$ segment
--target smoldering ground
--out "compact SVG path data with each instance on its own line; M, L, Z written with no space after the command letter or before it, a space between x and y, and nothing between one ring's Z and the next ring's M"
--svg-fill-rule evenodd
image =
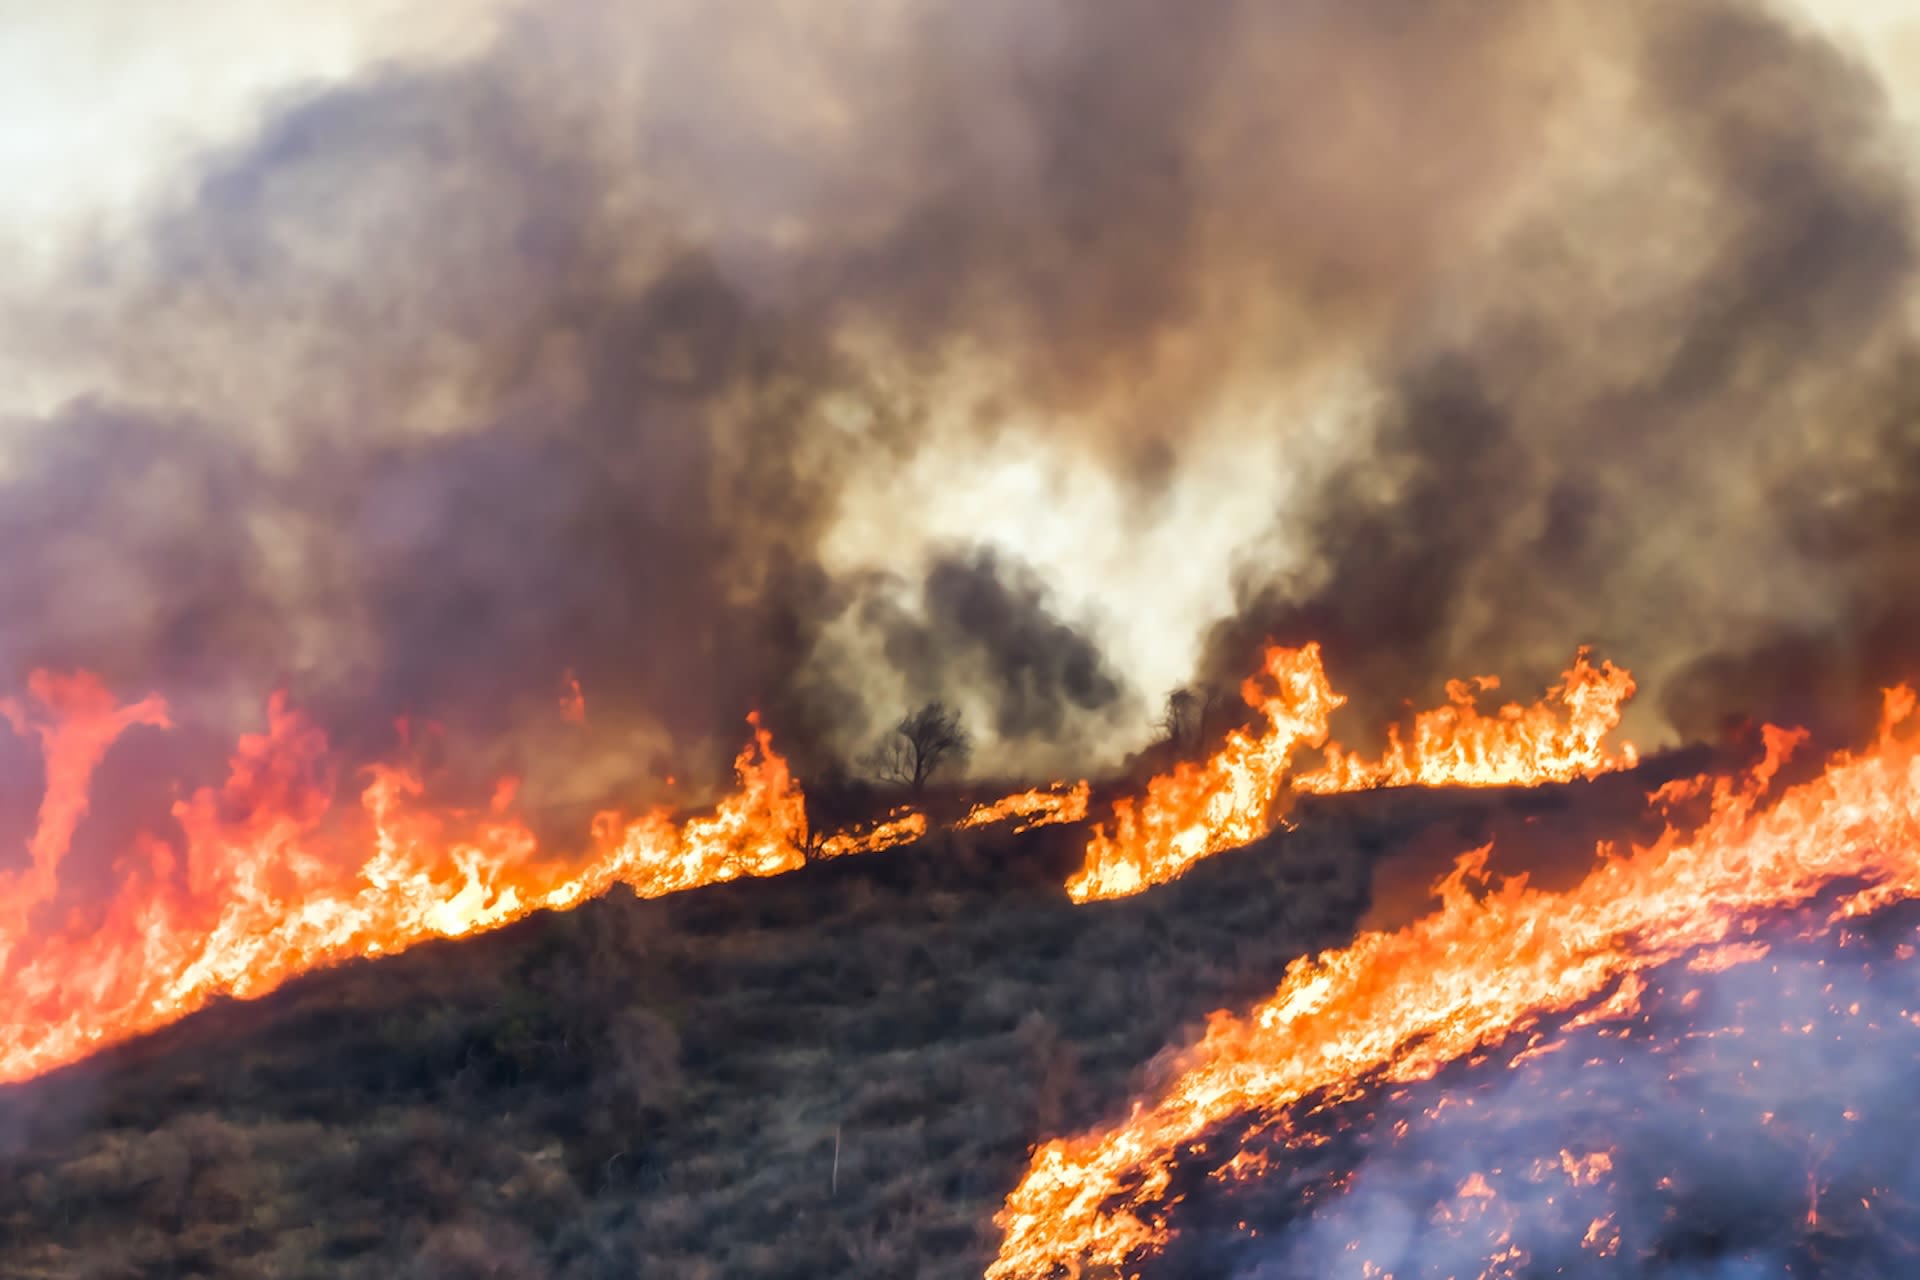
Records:
M231 710L281 683L359 754L411 714L567 802L674 773L717 776L754 705L802 758L850 754L897 714L901 688L978 705L1010 748L1067 762L1116 758L1115 709L1152 702L1103 651L1121 626L1206 627L1128 598L1089 618L1030 580L1017 552L920 547L918 497L891 487L911 460L1010 450L1121 478L1140 520L1087 539L1154 537L1194 453L1268 423L1237 484L1290 495L1246 544L1238 609L1206 646L1202 674L1239 679L1257 640L1322 638L1337 682L1362 710L1474 669L1544 677L1584 640L1644 671L1682 731L1757 705L1785 657L1821 668L1840 702L1906 657L1885 603L1912 560L1904 352L1911 210L1892 123L1866 71L1761 4L1355 4L925 3L890 9L732 3L531 7L479 58L443 68L386 67L286 104L180 184L131 240L82 244L53 287L0 300L8 348L76 398L9 428L0 480L0 667L93 666L123 688ZM962 612L940 615L955 564L999 579ZM878 530L852 559L822 549L854 509ZM1251 412L1331 389L1333 404L1298 421ZM584 727L553 713L565 670L587 694ZM899 602L941 641L903 641Z

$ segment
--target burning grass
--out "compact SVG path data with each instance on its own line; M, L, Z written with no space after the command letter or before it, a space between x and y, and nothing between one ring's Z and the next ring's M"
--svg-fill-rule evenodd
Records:
M1154 1053L1197 1027L1209 1008L1250 1000L1288 958L1346 935L1365 904L1366 853L1390 837L1359 818L1227 857L1168 891L1086 912L1058 892L1084 833L1072 827L937 833L915 846L654 900L615 895L494 932L307 976L258 1001L231 1001L49 1077L0 1092L0 1275L159 1274L295 1277L447 1275L478 1238L542 1276L977 1277L994 1251L990 1217L1041 1135L1082 1127L1125 1103ZM176 1127L191 1117L227 1131L226 1143L164 1185L150 1171L175 1162ZM216 1166L238 1200L210 1201L195 1190Z
M1373 762L1327 742L1331 715L1347 700L1328 683L1317 643L1295 649L1269 645L1261 672L1245 681L1240 692L1256 724L1230 733L1222 746L1203 762L1183 762L1148 783L1144 797L1122 797L1088 842L1085 864L1066 884L1069 895L1081 902L1125 896L1174 879L1201 859L1256 839L1281 822L1295 792L1331 794L1385 787L1426 786L1532 786L1594 776L1633 765L1639 757L1630 744L1613 751L1605 743L1636 687L1630 672L1609 662L1595 668L1582 648L1558 684L1533 705L1507 704L1491 716L1478 711L1477 693L1499 687L1492 675L1448 683L1449 705L1416 715L1410 740L1392 725L1387 752ZM1303 772L1296 763L1301 753L1325 746L1325 764Z
M1472 890L1486 853L1468 854L1444 887L1440 911L1396 933L1364 933L1352 946L1293 964L1278 991L1243 1018L1221 1014L1183 1057L1181 1071L1120 1125L1042 1147L999 1219L1007 1235L990 1277L1045 1276L1058 1267L1121 1267L1160 1251L1171 1237L1166 1215L1179 1155L1222 1121L1248 1114L1280 1117L1310 1097L1346 1095L1371 1079L1391 1084L1422 1080L1531 1019L1571 1007L1630 977L1702 948L1723 944L1745 915L1795 907L1841 879L1863 886L1834 908L1840 921L1920 892L1920 751L1910 730L1915 698L1905 689L1890 692L1881 738L1869 752L1837 759L1824 773L1773 798L1768 791L1797 736L1770 730L1766 758L1743 780L1677 782L1654 794L1655 803L1679 803L1710 794L1711 812L1696 828L1685 822L1648 848L1610 859L1573 891L1549 895L1513 881L1479 896Z
M1212 859L1156 893L1078 908L1058 888L1084 846L1084 827L936 832L917 845L646 901L621 891L568 913L542 913L503 930L305 976L259 1001L221 1001L190 1019L32 1083L0 1091L0 1276L144 1275L451 1277L479 1246L531 1268L504 1274L574 1279L619 1274L978 1278L1001 1238L990 1222L1039 1140L1115 1117L1168 1070L1162 1050L1193 1038L1211 1010L1254 1002L1293 958L1346 940L1367 906L1369 867L1420 833L1508 845L1540 814L1632 816L1645 776L1619 775L1564 790L1558 811L1532 793L1412 791L1315 798L1296 829ZM155 1166L175 1167L176 1126L189 1118L231 1131L182 1182L153 1182ZM218 1167L241 1199L201 1198L194 1189Z
M1743 775L1673 781L1652 791L1666 833L1560 893L1485 883L1486 849L1461 859L1432 916L1307 957L1352 930L1368 860L1446 813L1518 812L1498 791L1319 795L1307 828L1218 859L1211 843L1268 826L1257 793L1282 777L1296 745L1318 740L1337 701L1310 650L1270 652L1266 681L1247 685L1271 732L1235 735L1212 761L1157 779L1135 816L1200 812L1201 850L1160 894L1076 911L1054 888L1083 833L1063 820L1086 801L1085 786L1016 793L929 839L926 815L908 811L819 846L817 866L769 883L724 882L790 868L724 861L718 883L657 904L600 901L465 944L439 948L298 983L281 998L235 1005L15 1094L0 1129L14 1153L0 1219L31 1243L18 1275L206 1270L242 1275L458 1274L476 1258L521 1259L527 1274L721 1273L1036 1276L1188 1267L1223 1234L1218 1221L1179 1222L1222 1196L1194 1185L1298 1180L1332 1137L1320 1118L1354 1115L1514 1043L1509 1066L1544 1071L1662 997L1674 965L1704 984L1766 961L1775 942L1750 930L1830 894L1829 928L1884 918L1920 885L1914 697L1894 694L1878 745L1784 789L1779 770L1798 737L1770 730L1766 758ZM1481 1254L1481 1275L1518 1275L1533 1257L1668 1258L1671 1236L1598 1212L1570 1245L1562 1215L1497 1220L1487 1205L1525 1202L1517 1157L1465 1171L1419 1231ZM605 828L604 882L665 885L621 849L695 847L806 858L799 796L757 725L736 800L678 826L657 817ZM1503 712L1474 731L1528 737L1613 797L1601 811L1639 818L1647 782L1599 745L1631 681L1581 656L1563 688L1567 721ZM365 803L380 836L366 881L404 903L405 870L450 862L457 873L521 866L513 846L448 845L442 815L410 815L408 778L376 770ZM188 830L304 812L317 738L277 706L267 735L242 745L229 788L276 805L182 801ZM1254 1214L1255 1268L1304 1266L1357 1182L1351 1164ZM84 777L104 741L148 712L85 698L74 717L38 724L50 756ZM57 850L86 795L53 770L35 851ZM1624 1157L1574 1142L1561 1171L1578 1186L1597 1185ZM1350 1242L1367 1280L1409 1271L1403 1248ZM574 874L569 892L502 899L498 923L599 887ZM90 1233L134 1221L104 1253L49 1214L76 1205ZM244 849L278 849L307 829L246 826ZM430 1135L464 1124L478 1146L449 1164ZM1212 1011L1249 1002L1287 960L1285 983L1245 1018ZM989 1229L987 1215L1039 1137L1069 1132L1039 1146ZM1767 1236L1754 1247L1805 1257L1806 1238ZM385 1142L394 1127L430 1136L401 1152ZM767 1243L740 1222L791 1222ZM429 917L419 934L476 932ZM266 901L227 885L229 904ZM1815 1169L1808 1231L1820 1224ZM326 1166L302 1175L300 1147ZM497 811L479 830L513 830Z
M875 852L924 837L927 815L902 809L873 824L809 839L804 795L766 728L749 716L750 739L734 761L734 788L706 812L681 817L659 808L633 817L609 811L595 817L586 854L569 858L545 851L514 808L515 780L503 779L488 809L477 811L434 803L418 770L387 763L367 769L357 811L338 804L340 766L323 732L278 695L269 702L265 730L240 738L224 786L196 788L173 805L181 847L144 835L119 857L117 891L104 902L77 907L61 898L60 868L91 799L94 772L113 741L133 727L170 728L166 706L155 697L124 705L94 676L35 676L26 700L0 702L0 719L40 742L48 779L26 869L0 873L0 966L19 1014L0 1026L0 1081L22 1079L188 1014L220 996L260 996L300 973L351 958L392 954L422 942L496 929L540 909L573 907L620 884L647 898L739 878L791 873L812 856L834 858ZM1020 829L1076 819L1085 812L1087 788L1022 791L971 811L966 826L1016 820Z
M1836 929L1829 924L1838 893L1801 910L1754 920L1744 941L1668 962L1563 1012L1523 1024L1499 1041L1422 1081L1305 1098L1277 1120L1237 1117L1209 1134L1175 1169L1167 1251L1139 1265L1147 1279L1202 1274L1433 1279L1451 1276L1713 1277L1831 1275L1890 1280L1912 1274L1920 1228L1920 1178L1906 1134L1912 1072L1920 1062L1920 972L1910 963L1920 934L1920 911L1910 904Z
M167 709L156 697L122 705L95 677L37 674L24 701L0 702L0 717L41 744L48 780L26 870L0 874L0 966L24 1014L0 1031L0 1080L21 1079L185 1015L219 995L259 996L300 973L348 958L391 954L423 941L495 929L539 909L572 907L620 883L648 898L734 878L784 875L807 861L875 852L924 837L929 816L907 808L847 830L809 835L807 800L758 716L734 765L735 787L706 814L599 813L584 856L553 856L514 810L515 779L502 779L485 811L436 804L418 770L399 763L368 768L357 814L336 804L340 766L323 732L277 695L269 702L265 731L240 738L224 786L196 788L173 805L179 845L143 833L120 857L117 893L79 910L61 900L60 872L106 749L130 728L169 728ZM1273 647L1242 693L1265 727L1235 731L1213 757L1151 780L1143 797L1121 797L1088 842L1085 866L1066 883L1075 901L1123 896L1178 876L1196 861L1267 833L1292 794L1283 784L1297 752L1325 741L1329 715L1345 700L1328 686L1317 645L1295 650ZM1449 707L1417 717L1414 738L1373 765L1330 748L1326 768L1295 780L1296 789L1333 792L1407 783L1535 784L1597 773L1633 761L1632 747L1611 755L1602 745L1634 683L1623 669L1589 666L1584 651L1546 702L1485 717L1457 682ZM975 804L953 822L961 830L1007 823L1016 831L1082 820L1092 792L1085 782L1027 789ZM562 711L584 713L571 686Z

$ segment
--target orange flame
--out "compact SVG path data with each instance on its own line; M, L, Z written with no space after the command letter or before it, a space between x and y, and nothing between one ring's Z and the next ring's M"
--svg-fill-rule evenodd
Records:
M0 699L0 722L41 742L48 782L26 870L0 873L0 976L15 1003L0 1030L0 1081L23 1079L179 1018L219 995L261 996L301 972L351 957L389 954L431 937L456 937L502 926L537 910L569 908L623 882L647 898L743 876L772 876L803 866L808 840L804 796L755 714L752 739L735 760L736 787L711 814L677 822L662 808L630 818L609 811L594 818L585 862L544 857L532 832L512 812L519 780L500 778L483 812L433 807L417 772L388 764L367 768L357 812L336 812L336 771L325 734L276 695L269 701L265 731L240 737L223 787L200 789L173 805L185 858L160 839L143 835L117 866L120 889L104 908L48 928L67 846L88 808L91 776L113 742L132 726L171 728L164 701L153 696L122 708L96 676L33 673L27 703ZM1021 829L1085 816L1089 786L1028 791L974 811L959 826L1021 816ZM924 837L926 814L904 809L868 830L838 832L818 842L819 856L835 858L885 850ZM585 717L578 681L568 672L561 713L573 721ZM395 724L403 745L412 742L412 725Z
M1076 822L1085 818L1089 807L1090 785L1085 780L1070 787L1058 783L1009 795L995 802L975 804L956 825L958 829L970 829L1019 818L1016 833L1051 824Z
M928 828L926 816L918 811L908 811L893 815L864 833L841 832L827 838L820 844L819 853L824 858L834 858L879 851L914 841L924 836Z
M1266 729L1258 735L1235 729L1219 752L1203 764L1179 763L1171 773L1152 778L1144 800L1123 798L1114 805L1112 834L1102 823L1090 838L1085 866L1068 881L1066 888L1074 902L1125 896L1175 878L1194 862L1212 854L1253 841L1271 830L1278 785L1299 745L1317 746L1326 739L1329 714L1345 700L1328 686L1317 643L1296 650L1273 646L1265 654L1264 673L1275 685L1268 690L1256 676L1243 683L1242 698L1266 718Z
M1563 782L1637 764L1637 751L1625 743L1617 754L1608 751L1603 740L1620 723L1620 708L1637 690L1630 672L1608 661L1595 669L1583 647L1559 684L1533 705L1507 704L1491 717L1477 710L1477 693L1498 688L1498 678L1487 676L1447 683L1448 705L1416 715L1411 743L1403 740L1397 725L1391 727L1388 748L1378 761L1369 761L1329 743L1325 768L1294 779L1296 789L1318 793L1401 786L1505 786Z
M1325 742L1330 714L1346 701L1326 681L1317 644L1298 649L1268 648L1264 672L1278 685L1278 693L1265 692L1256 678L1243 685L1243 698L1265 715L1269 726L1258 738L1238 730L1204 766L1181 762L1172 773L1151 779L1144 802L1123 799L1114 806L1114 833L1098 826L1088 845L1086 865L1065 886L1075 902L1126 896L1175 878L1200 858L1256 840L1270 830L1287 795L1280 789L1296 749ZM1583 647L1559 684L1533 706L1507 705L1491 717L1477 711L1477 692L1498 687L1492 675L1448 683L1449 705L1417 715L1411 745L1392 726L1387 752L1375 763L1328 743L1324 768L1292 779L1292 791L1330 793L1386 786L1533 785L1588 776L1637 763L1637 753L1630 744L1611 754L1603 741L1620 720L1620 707L1636 691L1631 673L1607 661L1595 669Z
M1516 878L1477 899L1469 885L1483 876L1485 850L1465 856L1441 885L1442 905L1433 915L1395 933L1363 933L1350 947L1294 962L1276 994L1242 1018L1218 1012L1201 1040L1185 1053L1178 1078L1112 1130L1044 1144L996 1220L1005 1236L989 1280L1120 1266L1163 1245L1166 1229L1156 1210L1171 1186L1173 1164L1181 1148L1233 1116L1275 1116L1310 1093L1429 1078L1445 1064L1495 1040L1530 1015L1568 1009L1651 967L1724 943L1743 915L1802 904L1838 878L1861 881L1879 903L1920 896L1920 742L1901 729L1913 718L1915 694L1904 688L1889 694L1880 740L1863 755L1836 757L1821 777L1787 791L1769 808L1761 802L1795 734L1768 733L1768 759L1739 784L1723 779L1713 785L1711 815L1690 835L1669 831L1650 847L1608 859L1583 884L1564 894L1543 894Z
M0 700L0 716L18 735L38 738L45 762L46 786L35 830L29 842L30 868L25 872L0 873L0 977L4 976L15 941L25 934L31 915L56 895L59 869L74 834L88 810L90 778L112 743L133 726L170 727L164 703L154 696L121 708L99 679L85 672L64 676L38 670L30 676L29 693L40 713L16 700Z
M484 813L426 808L420 777L400 767L368 769L358 814L334 815L335 775L326 737L277 696L269 702L266 730L239 739L224 787L200 789L173 807L184 836L184 866L165 842L145 837L121 860L117 895L91 917L77 911L55 924L58 864L86 806L88 779L114 738L132 725L167 727L166 708L156 697L120 708L94 677L35 675L29 688L35 707L0 702L0 713L17 732L38 737L48 761L48 784L28 870L0 877L0 976L9 994L9 1016L0 1020L0 1080L22 1079L185 1015L219 994L261 996L297 973L348 957L388 954L427 938L459 936L503 925L538 909L568 907L621 881L647 897L741 876L778 874L803 864L804 799L756 716L752 739L735 760L737 787L710 814L677 823L658 810L630 819L600 814L585 865L542 859L531 831L508 813L513 787L503 784Z

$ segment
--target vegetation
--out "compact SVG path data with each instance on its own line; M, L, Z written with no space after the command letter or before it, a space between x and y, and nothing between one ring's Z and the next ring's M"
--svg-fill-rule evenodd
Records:
M863 760L868 770L881 781L904 787L913 797L919 797L937 774L963 765L971 756L972 740L957 711L938 701L932 701L903 717L892 733Z
M990 1220L1039 1139L1117 1114L1217 1007L1241 1007L1270 991L1293 956L1346 940L1369 901L1369 866L1413 831L1439 831L1454 852L1506 809L1498 796L1398 795L1315 801L1299 830L1202 864L1180 882L1133 899L1073 908L1060 888L1085 842L1080 828L941 834L904 849L642 903L623 893L494 934L312 975L259 1002L229 1003L0 1098L0 1277L499 1277L978 1277L998 1241Z

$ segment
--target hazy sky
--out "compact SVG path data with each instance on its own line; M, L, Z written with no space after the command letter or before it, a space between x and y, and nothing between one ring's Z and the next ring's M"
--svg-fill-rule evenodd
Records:
M460 0L428 7L397 0L298 0L266 6L243 0L195 0L183 5L148 5L125 0L84 0L55 6L8 0L0 12L0 164L8 175L8 195L0 210L0 226L11 251L54 251L76 228L124 217L187 171L195 151L234 139L279 98L350 77L381 59L458 58L485 37L495 0Z

